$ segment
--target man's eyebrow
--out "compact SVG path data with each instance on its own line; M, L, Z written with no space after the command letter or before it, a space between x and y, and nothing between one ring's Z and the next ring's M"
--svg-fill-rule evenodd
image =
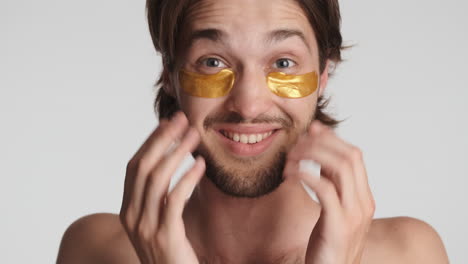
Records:
M310 47L307 42L304 34L302 31L293 29L279 29L273 31L269 33L266 39L266 43L268 43L273 44L271 43L279 42L288 38L296 36L299 37L308 49L310 52Z
M224 42L225 36L226 34L222 31L218 29L212 28L207 28L209 29L194 30L190 35L188 40L189 40L188 44L190 45L194 42L199 39L208 39L214 42Z

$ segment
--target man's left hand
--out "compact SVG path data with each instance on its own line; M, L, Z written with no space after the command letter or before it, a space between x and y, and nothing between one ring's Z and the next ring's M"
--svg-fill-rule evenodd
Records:
M342 140L329 128L317 121L314 121L307 132L299 138L297 143L289 153L284 177L298 177L316 193L321 205L321 211L320 216L311 234L307 250L305 264L360 264L367 236L375 210L375 202L370 189L361 151L356 147ZM299 171L299 164L300 160L312 160L321 165L320 177Z

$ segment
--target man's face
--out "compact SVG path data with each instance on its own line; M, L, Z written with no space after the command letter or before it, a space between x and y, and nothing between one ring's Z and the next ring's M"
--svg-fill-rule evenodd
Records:
M318 50L314 34L305 14L297 3L293 0L203 0L192 7L187 18L191 41L181 66L187 71L202 74L214 74L225 68L231 68L235 73L235 84L227 96L216 98L206 98L190 96L177 86L176 92L181 108L186 114L191 124L197 128L201 135L201 143L196 152L205 157L207 164L207 175L219 189L230 195L242 197L256 197L269 193L279 186L283 180L282 173L287 152L292 146L300 133L304 132L313 118L319 91L322 92L326 84L326 71L321 76L320 89L308 96L296 99L283 98L272 93L267 87L266 76L271 72L282 72L293 75L299 75L314 71L319 72L318 57Z

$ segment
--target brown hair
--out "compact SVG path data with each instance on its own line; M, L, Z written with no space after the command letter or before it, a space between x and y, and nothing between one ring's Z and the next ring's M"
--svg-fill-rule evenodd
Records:
M184 43L179 42L185 17L188 9L196 0L147 0L146 4L149 27L153 43L157 51L161 53L163 64L163 70L155 87L162 88L170 85L170 75L175 69L177 59L180 54L180 48ZM319 67L321 73L327 66L327 61L331 62L333 68L342 61L341 55L342 45L342 38L340 30L340 24L341 20L338 0L296 0L305 12L314 31L318 46L319 54ZM180 109L176 99L165 91L165 89L159 89L154 105L155 110L159 113L159 118L168 118ZM330 127L334 127L340 122L324 112L329 100L320 96L318 99L315 118Z

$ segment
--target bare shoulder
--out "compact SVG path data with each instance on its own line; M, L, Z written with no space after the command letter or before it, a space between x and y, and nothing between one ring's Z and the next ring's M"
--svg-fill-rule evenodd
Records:
M369 232L368 241L363 257L363 263L414 263L437 264L442 264L449 263L448 257L443 243L437 231L428 223L418 219L404 216L398 217L374 219Z
M120 222L119 216L115 214L105 213L98 213L85 216L78 219L69 226L63 235L58 254L57 260L57 264L88 263L139 263L135 252Z

